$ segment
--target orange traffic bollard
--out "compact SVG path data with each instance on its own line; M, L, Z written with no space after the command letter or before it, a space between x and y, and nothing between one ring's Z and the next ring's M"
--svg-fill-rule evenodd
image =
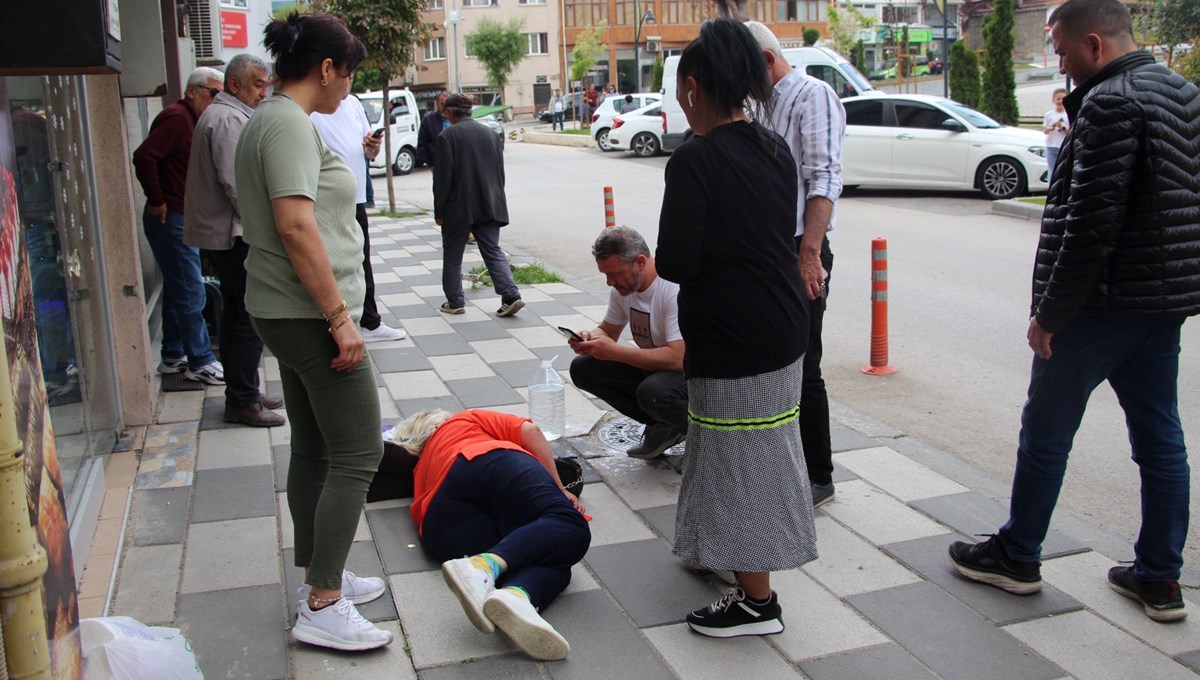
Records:
M869 375L890 375L895 373L896 369L888 364L888 289L887 266L887 241L883 238L875 238L872 242L872 282L871 286L872 316L870 358L870 365L862 367L862 372Z
M604 186L604 203L605 227L610 228L616 226L614 201L613 190L611 186Z

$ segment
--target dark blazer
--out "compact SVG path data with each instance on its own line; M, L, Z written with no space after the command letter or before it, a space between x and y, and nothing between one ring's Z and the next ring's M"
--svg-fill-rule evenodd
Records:
M435 110L426 114L421 121L418 134L417 157L418 161L425 165L433 165L436 140L443 130L443 117Z
M464 119L445 130L439 135L436 142L433 186L435 218L444 221L444 225L451 228L470 228L490 223L508 225L509 219L504 188L505 182L502 143L499 137L487 127L472 119Z

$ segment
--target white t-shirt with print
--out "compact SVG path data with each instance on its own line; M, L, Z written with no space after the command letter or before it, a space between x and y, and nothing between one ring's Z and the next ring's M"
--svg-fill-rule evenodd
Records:
M610 289L610 299L604 319L605 323L617 326L628 326L637 346L644 349L664 348L669 342L683 340L679 330L677 297L679 285L657 276L653 283L644 290L623 296L615 289Z
M1043 124L1043 128L1050 128L1057 122L1061 122L1064 129L1069 129L1069 120L1066 112L1059 112L1056 110L1052 110L1045 114ZM1045 135L1045 144L1047 147L1060 148L1067 135L1065 131L1055 130Z

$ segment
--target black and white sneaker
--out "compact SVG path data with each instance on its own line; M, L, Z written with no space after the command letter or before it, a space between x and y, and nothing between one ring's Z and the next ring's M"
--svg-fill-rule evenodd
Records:
M1114 591L1141 604L1148 617L1157 622L1172 622L1185 619L1187 615L1179 584L1177 580L1157 581L1144 581L1135 577L1133 566L1118 566L1110 569L1108 573L1109 585Z
M710 606L690 612L686 618L687 624L693 631L709 637L728 638L743 636L757 636L777 634L783 632L784 627L781 610L776 593L772 592L769 600L764 603L756 603L749 599L740 587L736 587Z
M1042 581L1040 575L1040 562L1022 562L1010 559L998 535L990 535L989 540L976 544L959 541L952 544L949 548L949 557L952 564L958 572L970 579L996 587L1017 595L1028 595L1041 591Z

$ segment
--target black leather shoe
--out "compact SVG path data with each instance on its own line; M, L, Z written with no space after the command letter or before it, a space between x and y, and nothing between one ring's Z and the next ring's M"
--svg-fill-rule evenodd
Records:
M284 399L280 396L269 396L263 393L260 393L260 400L263 407L270 410L277 410L284 407Z
M246 407L226 408L224 416L225 422L242 424L257 427L273 427L280 426L286 423L286 419L282 416L264 408L262 404L253 404Z

